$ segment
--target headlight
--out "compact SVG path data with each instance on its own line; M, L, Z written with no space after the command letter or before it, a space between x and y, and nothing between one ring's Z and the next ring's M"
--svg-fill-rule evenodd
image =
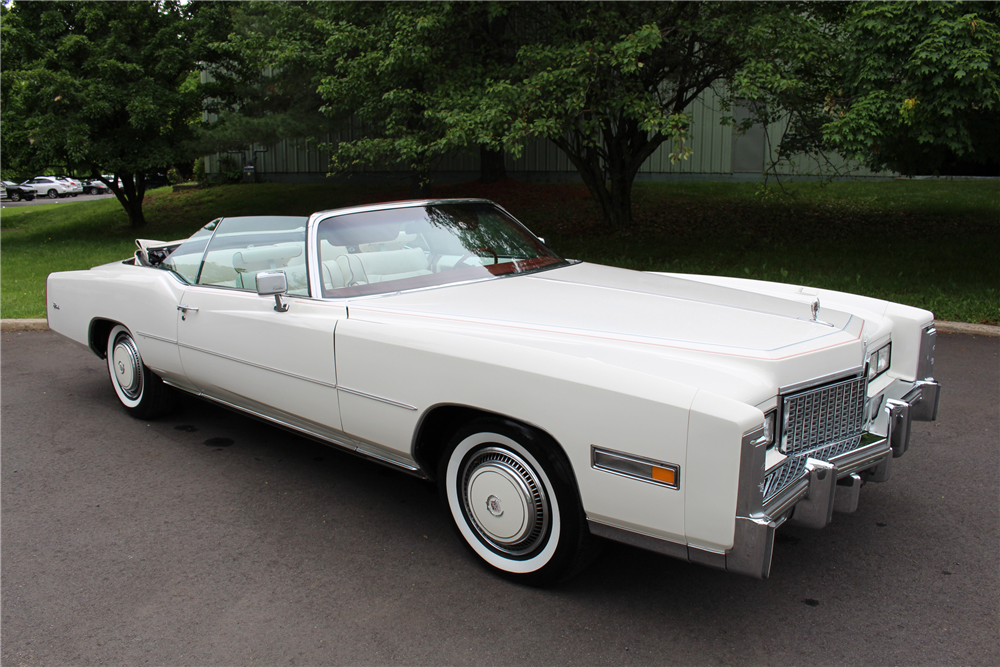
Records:
M752 443L756 446L763 445L769 449L774 444L775 436L775 429L776 411L772 410L765 414L763 425L763 434Z
M891 342L870 354L867 361L868 367L868 381L870 382L888 370L891 363Z

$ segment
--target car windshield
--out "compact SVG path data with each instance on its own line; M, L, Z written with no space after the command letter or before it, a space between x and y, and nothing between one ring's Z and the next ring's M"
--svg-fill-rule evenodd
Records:
M568 264L565 260L553 253L525 228L501 209L487 202L442 202L334 215L321 221L318 227L320 262L324 297L342 297L375 294L532 272Z

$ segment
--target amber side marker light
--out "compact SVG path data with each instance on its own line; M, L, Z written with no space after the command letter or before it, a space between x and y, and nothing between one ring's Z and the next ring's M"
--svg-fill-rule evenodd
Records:
M672 486L676 485L676 472L672 469L659 467L654 465L652 468L652 479L663 483Z
M677 465L634 455L592 446L592 467L595 469L674 489L679 488L679 477L680 469Z

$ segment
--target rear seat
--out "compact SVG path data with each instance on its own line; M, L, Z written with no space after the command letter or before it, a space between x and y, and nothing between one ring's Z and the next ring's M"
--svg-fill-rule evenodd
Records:
M282 269L285 272L288 284L288 294L306 294L308 289L304 259L292 262L303 254L303 245L299 243L285 243L273 245L246 248L233 254L232 262L237 272L235 287L256 291L256 273Z

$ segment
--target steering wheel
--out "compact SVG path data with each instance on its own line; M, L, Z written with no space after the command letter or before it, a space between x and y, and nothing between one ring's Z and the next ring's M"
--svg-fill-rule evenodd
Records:
M469 259L482 253L491 253L494 259L494 265L498 264L498 255L492 248L486 247L482 247L469 252L467 252L456 261L452 268L458 268L463 263Z

